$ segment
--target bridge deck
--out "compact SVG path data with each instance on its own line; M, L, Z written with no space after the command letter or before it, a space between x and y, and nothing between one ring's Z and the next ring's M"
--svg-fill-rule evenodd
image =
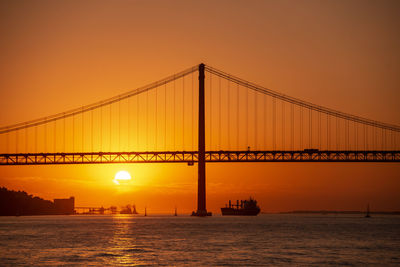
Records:
M25 165L80 164L99 164L122 163L186 163L191 164L198 161L198 151L169 151L167 152L106 152L84 153L35 153L13 154L0 154L0 165ZM400 151L323 151L318 150L314 151L206 151L206 162L400 162Z

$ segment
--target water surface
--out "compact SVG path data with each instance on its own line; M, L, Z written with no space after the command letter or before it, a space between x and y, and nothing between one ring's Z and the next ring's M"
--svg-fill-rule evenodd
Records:
M0 266L33 265L49 266L60 265L84 265L97 266L112 265L119 266L152 265L229 265L247 266L278 265L394 265L400 264L400 216L377 216L367 219L359 215L260 215L256 217L227 217L217 216L202 218L184 216L172 217L161 216L155 217L121 216L93 216L77 215L71 216L0 217Z

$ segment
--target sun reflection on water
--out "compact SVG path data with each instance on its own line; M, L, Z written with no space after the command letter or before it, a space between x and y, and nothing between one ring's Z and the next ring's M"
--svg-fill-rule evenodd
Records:
M135 227L134 217L130 215L117 214L113 216L113 233L112 238L109 245L109 250L113 256L109 257L108 264L113 265L121 265L125 266L128 265L133 266L138 265L142 265L145 263L139 259L137 253L137 247L136 240Z

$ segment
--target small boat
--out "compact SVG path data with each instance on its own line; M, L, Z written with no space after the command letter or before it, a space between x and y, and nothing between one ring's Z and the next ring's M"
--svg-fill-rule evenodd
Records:
M260 212L260 208L257 204L257 201L253 199L252 200L251 196L249 200L241 200L239 205L239 200L237 200L237 204L232 204L230 200L229 199L229 204L225 207L221 209L222 215L227 216L225 215L244 216L255 216L259 214Z
M202 211L204 212L199 211L201 212L197 211L195 212L194 210L191 215L192 216L201 217L212 216L212 212Z
M177 213L177 208L175 206L175 209L174 216L178 216Z
M372 217L370 215L369 202L367 205L367 209L365 217L368 218Z

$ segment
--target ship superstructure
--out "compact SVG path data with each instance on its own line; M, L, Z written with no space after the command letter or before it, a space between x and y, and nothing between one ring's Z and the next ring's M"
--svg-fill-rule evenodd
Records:
M227 215L248 216L254 216L258 215L260 211L260 207L257 204L257 202L254 198L253 200L250 196L249 200L238 200L237 199L236 204L232 204L231 200L229 200L229 204L225 207L221 209L222 215Z

